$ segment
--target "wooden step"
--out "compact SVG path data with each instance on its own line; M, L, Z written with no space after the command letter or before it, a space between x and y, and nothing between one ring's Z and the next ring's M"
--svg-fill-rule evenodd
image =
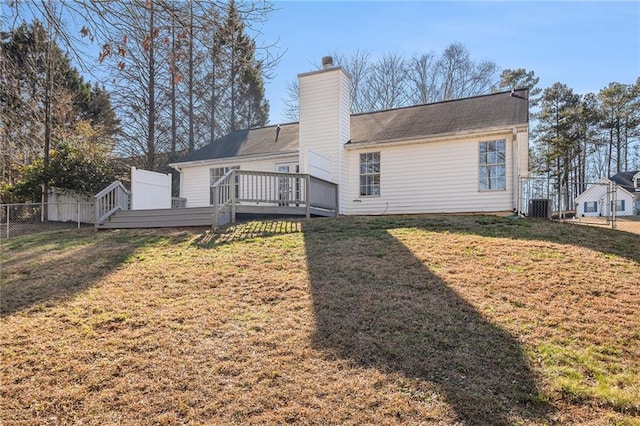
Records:
M102 224L96 226L97 229L121 229L144 228L179 227L204 226L213 226L213 207L201 207L199 208L163 209L151 210L140 210L118 211ZM230 221L229 213L220 215L220 225L224 225Z

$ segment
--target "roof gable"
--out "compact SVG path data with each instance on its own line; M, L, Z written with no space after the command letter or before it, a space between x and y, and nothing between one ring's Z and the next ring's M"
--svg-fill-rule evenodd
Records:
M634 182L633 180L636 175L640 173L640 171L630 171L628 172L620 172L610 177L609 179L625 189L633 194L635 191Z

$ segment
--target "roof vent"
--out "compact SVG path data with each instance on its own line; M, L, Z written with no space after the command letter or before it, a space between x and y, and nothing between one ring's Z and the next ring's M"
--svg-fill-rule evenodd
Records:
M333 58L330 56L325 56L323 57L322 58L322 69L328 69L333 67Z

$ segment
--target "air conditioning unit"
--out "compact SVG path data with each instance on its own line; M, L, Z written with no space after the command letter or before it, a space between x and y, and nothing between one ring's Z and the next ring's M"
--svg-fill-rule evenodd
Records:
M538 218L551 218L551 199L531 199L529 202L528 216Z

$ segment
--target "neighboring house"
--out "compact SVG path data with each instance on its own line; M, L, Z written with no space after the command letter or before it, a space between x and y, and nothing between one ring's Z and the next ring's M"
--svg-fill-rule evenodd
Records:
M603 178L598 182L592 185L582 193L575 200L577 217L590 217L601 216L605 217L611 215L614 207L614 199L616 216L627 216L640 214L640 171L632 171L630 172L621 172L608 178ZM615 183L615 194L612 189Z
M338 184L339 213L345 215L359 215L464 212L511 212L517 210L519 178L528 175L528 91L524 89L429 104L361 114L350 115L350 76L340 67L334 67L330 58L323 58L323 69L299 75L300 97L300 122L233 132L170 165L180 172L180 197L185 198L187 207L209 206L212 201L210 187L231 168L250 171L304 173Z

